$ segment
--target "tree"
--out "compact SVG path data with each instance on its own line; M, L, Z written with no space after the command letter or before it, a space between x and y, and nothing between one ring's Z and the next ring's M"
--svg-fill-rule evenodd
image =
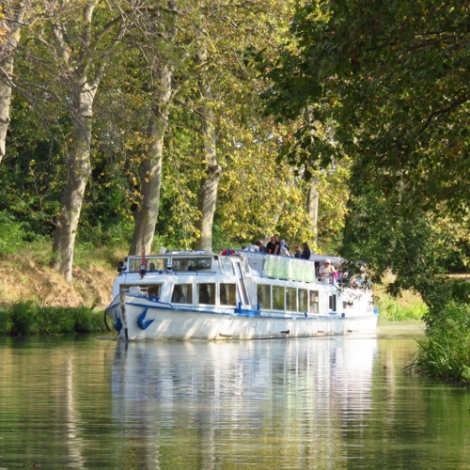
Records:
M23 25L23 21L26 13L30 7L30 1L6 1L4 6L0 6L0 43L1 47L0 56L0 164L6 153L6 139L10 118L10 109L12 96L13 78L13 71L16 51L19 45L21 29Z
M142 164L141 187L141 202L140 207L135 216L135 227L130 250L130 254L139 254L143 251L150 252L159 211L161 186L162 182L162 164L165 134L169 124L169 111L174 94L173 85L173 71L177 62L177 56L175 49L179 48L176 41L176 19L179 14L176 1L169 0L166 6L154 8L143 8L136 24L141 34L134 45L140 52L149 76L147 88L152 97L148 119L148 142L144 159Z
M53 247L55 268L64 275L67 281L71 282L75 239L86 187L91 171L91 155L93 104L100 82L103 77L111 57L124 34L126 22L121 10L117 5L111 8L107 2L96 0L81 0L73 2L43 2L45 21L29 34L38 46L44 47L43 56L48 61L51 71L46 71L41 66L42 78L47 77L48 83L35 83L45 93L52 93L69 112L72 129L69 148L66 159L67 177L60 213L57 219Z
M466 176L470 167L468 129L470 114L469 70L465 65L470 44L470 32L467 27L468 4L462 1L447 4L424 0L413 2L385 2L334 0L328 3L309 2L299 7L292 24L293 40L282 52L277 63L264 62L264 69L275 85L266 94L268 110L288 118L297 118L308 105L312 107L316 121L336 123L333 139L321 140L310 134L310 123L306 124L297 137L302 146L309 149L308 159L323 166L333 158L337 161L348 156L354 160L351 178L352 199L349 208L349 228L345 253L360 255L353 246L369 247L365 253L377 277L390 267L398 277L395 286L416 286L430 305L438 305L435 294L440 291L444 300L452 290L446 282L436 277L446 257L439 248L443 239L439 214L445 213L458 227L468 222L461 217L468 212L469 189ZM398 249L407 239L412 240L421 255L413 257L413 251ZM416 276L423 271L427 277ZM427 241L419 246L419 239Z
M238 126L245 131L251 126L260 125L260 117L256 109L259 91L261 85L253 74L246 66L244 59L246 49L249 45L260 44L264 47L271 42L279 41L282 37L286 13L291 10L291 2L272 2L270 12L266 12L265 3L254 0L240 5L221 2L201 2L201 8L204 13L203 19L197 29L200 33L197 40L197 94L193 101L198 105L198 113L201 119L202 153L205 164L205 171L201 179L199 188L198 207L201 215L196 223L200 235L194 246L199 249L212 247L212 234L218 199L219 186L223 172L223 154L225 150L235 151L233 144L243 132L234 129Z

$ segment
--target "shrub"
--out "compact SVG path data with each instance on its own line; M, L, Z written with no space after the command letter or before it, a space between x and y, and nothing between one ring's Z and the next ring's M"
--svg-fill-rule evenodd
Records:
M12 215L5 211L0 211L0 254L2 255L16 253L23 244L24 240L27 236L27 233L25 229L26 224L18 222L15 219Z
M19 302L13 305L9 311L0 312L0 333L8 333L20 335L25 335L38 333L55 334L78 333L86 333L104 330L103 312L97 312L92 308L82 306L75 308L53 307L41 307L31 301L26 302Z
M424 317L428 309L424 302L417 300L404 305L393 299L387 299L378 302L379 311L382 319L393 321L420 320Z
M9 315L8 311L0 310L0 334L4 334L10 331L11 327L11 324Z
M13 305L9 313L11 324L11 333L22 335L30 334L38 332L37 321L37 306L31 301L26 302L19 302Z
M432 326L427 328L427 337L423 340L418 341L419 347L418 355L412 365L425 375L466 383L470 383L470 305L450 303L442 311L436 312L433 316Z
M104 331L103 312L96 312L92 308L82 307L84 306L73 309L70 309L69 313L73 319L74 323L74 331L78 333L87 333L95 331Z

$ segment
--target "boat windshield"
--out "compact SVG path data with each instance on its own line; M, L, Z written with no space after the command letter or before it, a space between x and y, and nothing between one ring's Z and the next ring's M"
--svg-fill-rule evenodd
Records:
M172 266L174 271L207 271L211 270L212 264L212 258L208 257L203 257L199 258L172 258Z
M168 258L159 258L150 256L146 258L146 272L159 271L167 271ZM129 272L135 272L139 271L142 263L141 257L133 257L129 259Z

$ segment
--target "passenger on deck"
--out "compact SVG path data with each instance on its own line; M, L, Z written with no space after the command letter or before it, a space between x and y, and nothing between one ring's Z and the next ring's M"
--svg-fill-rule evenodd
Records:
M295 251L294 258L300 259L302 254L302 251L300 246L298 245L295 246Z
M247 251L254 252L256 253L263 252L264 248L263 242L259 240L252 245L251 245Z
M156 271L156 267L154 263L150 263L149 272L154 272Z
M320 267L319 274L319 280L323 282L330 282L331 279L336 270L335 269L331 264L330 260L329 259L325 259L324 264Z
M311 251L307 243L305 242L303 243L302 244L302 252L300 258L303 259L309 260L311 256Z
M280 244L279 235L275 234L277 235L274 235L274 245L273 252L272 254L276 255L280 255Z
M289 250L289 249L284 239L280 243L280 247L279 254L282 256L286 257L290 257L291 256Z
M272 236L271 236L269 241L266 246L266 253L268 254L272 254L274 253L275 239L274 235Z

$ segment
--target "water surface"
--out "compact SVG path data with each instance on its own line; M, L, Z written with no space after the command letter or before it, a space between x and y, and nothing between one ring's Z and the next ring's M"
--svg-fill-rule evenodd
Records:
M377 336L231 342L161 342L123 343L93 336L49 338L0 338L0 469L32 468L61 469L69 468L136 469L183 468L218 469L272 468L287 469L470 469L470 394L466 389L407 374L404 368L417 348L414 338L423 333L413 325L401 324L400 328L383 324Z

